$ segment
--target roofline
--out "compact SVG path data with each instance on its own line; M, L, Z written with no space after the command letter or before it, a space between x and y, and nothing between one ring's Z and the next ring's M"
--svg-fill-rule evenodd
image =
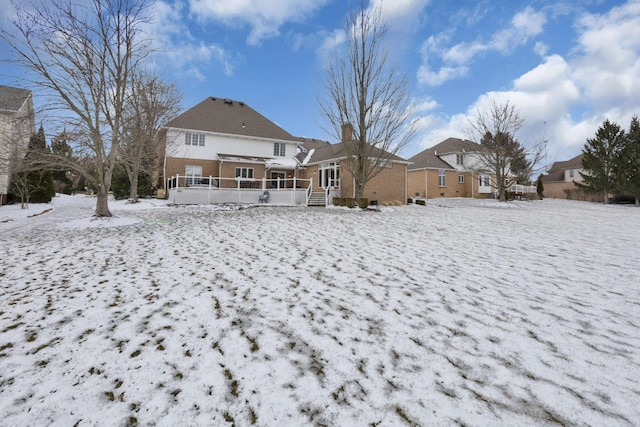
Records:
M160 130L169 130L173 129L197 133L203 133L211 135L223 136L228 137L255 140L274 142L282 142L299 145L298 141L287 139L276 139L261 137L245 135L224 133L216 132L206 131L195 129L184 128L163 126Z

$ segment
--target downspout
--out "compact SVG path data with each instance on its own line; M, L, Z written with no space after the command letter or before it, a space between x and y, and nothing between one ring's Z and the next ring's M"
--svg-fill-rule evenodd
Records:
M472 195L472 199L475 198L474 193L474 186L475 188L474 179L474 173L475 172L471 171L471 179Z
M425 172L425 199L428 199L428 171L425 167L424 174Z

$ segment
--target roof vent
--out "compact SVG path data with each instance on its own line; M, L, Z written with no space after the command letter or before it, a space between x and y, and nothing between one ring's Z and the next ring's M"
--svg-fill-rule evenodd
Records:
M232 100L228 98L224 100L225 105L226 104L230 104L230 105L232 104Z
M244 102L240 101L238 102L240 106L244 106Z
M211 97L212 102L213 101L216 101L216 98L215 97Z

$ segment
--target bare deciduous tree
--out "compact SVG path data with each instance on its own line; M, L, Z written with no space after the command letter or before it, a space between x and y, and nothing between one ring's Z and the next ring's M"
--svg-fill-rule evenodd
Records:
M535 169L545 155L545 141L528 148L522 145L518 140L516 135L522 126L523 121L517 109L507 101L501 104L494 101L487 112L478 111L475 121L471 121L468 132L470 139L478 142L480 147L475 153L476 161L469 169L480 174L488 174L493 175L492 186L497 190L499 201L506 201L508 188L516 182L529 180Z
M54 117L63 120L64 126L82 137L77 140L81 145L73 148L77 158L88 156L94 160L94 173L88 173L86 168L75 163L66 165L81 173L98 188L95 216L112 216L107 203L113 171L123 136L125 102L132 74L142 67L142 61L150 52L149 44L144 36L143 25L148 22L147 7L145 0L89 0L87 4L68 1L44 2L36 8L14 2L17 13L13 21L13 31L2 30L0 36L13 50L16 62L26 70L33 81L49 98L49 104L55 111Z
M120 161L129 177L130 189L129 201L138 202L137 186L139 173L152 174L157 167L158 145L157 134L163 124L178 113L181 101L181 97L175 85L163 83L159 77L150 75L135 76L133 80L125 114L125 137L121 145L121 152Z
M414 123L411 119L412 113L406 77L388 63L388 54L382 43L389 28L382 21L380 9L367 9L362 1L360 8L351 12L345 21L345 32L347 36L346 51L334 55L324 83L326 94L319 101L322 113L329 125L328 132L338 140L342 140L342 155L347 159L340 164L354 177L356 201L362 196L367 183L379 173L393 156L408 144L414 133ZM344 140L343 131L345 124L353 130L352 137Z

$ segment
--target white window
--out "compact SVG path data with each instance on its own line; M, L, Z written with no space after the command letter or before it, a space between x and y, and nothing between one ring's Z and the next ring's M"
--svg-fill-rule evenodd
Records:
M206 145L205 144L205 135L200 133L191 133L187 132L185 135L185 145L202 146Z
M459 177L458 182L460 183L464 183L464 174L459 174Z
M276 142L274 144L274 156L283 157L286 155L286 143Z
M459 165L463 165L464 161L463 154L456 154L456 164Z
M320 188L335 187L339 186L339 180L340 170L339 166L337 162L327 162L319 165L319 184Z
M253 179L254 177L254 170L253 168L241 167L236 167L235 172L235 176L236 178L249 179Z
M185 182L187 186L190 185L199 184L201 180L202 176L202 166L187 165L185 168Z
M480 175L479 178L479 185L482 187L489 187L490 185L490 176L486 175Z
M570 169L569 172L569 178L574 178L574 170Z
M446 174L445 170L441 169L439 171L438 179L438 183L439 187L445 187L446 185Z

